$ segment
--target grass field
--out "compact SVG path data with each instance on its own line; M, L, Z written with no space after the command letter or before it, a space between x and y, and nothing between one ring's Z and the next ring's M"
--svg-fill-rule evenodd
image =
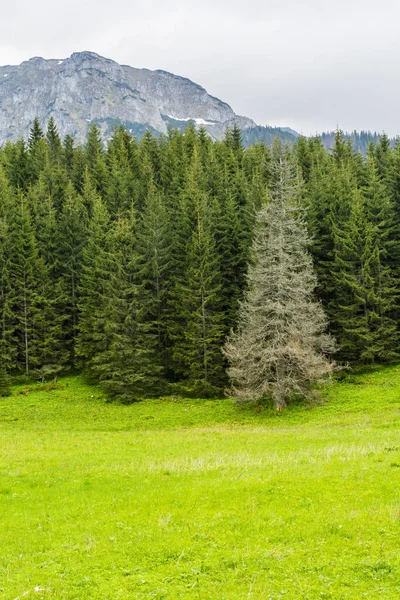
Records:
M107 404L98 389L87 385L79 376L62 379L63 388L52 390L15 388L13 397L0 399L0 599L27 599L266 599L400 599L400 367L392 367L352 376L327 388L322 406L293 406L282 413L237 406L228 400L153 400L129 406Z

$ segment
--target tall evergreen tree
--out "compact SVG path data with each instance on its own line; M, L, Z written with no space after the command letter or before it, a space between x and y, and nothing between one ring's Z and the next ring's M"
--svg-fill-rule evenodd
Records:
M167 309L172 286L171 274L172 262L172 227L162 195L152 186L149 190L143 209L137 224L135 251L137 255L137 280L147 294L146 300L148 305L146 318L149 324L149 330L156 336L158 363L163 366L163 370L168 369L169 355L170 348L168 338L168 313Z
M312 167L308 182L302 195L302 202L307 207L308 227L311 239L310 248L313 257L317 279L317 295L322 301L324 308L327 312L332 331L336 336L335 319L331 309L337 299L335 256L335 231L341 231L348 221L354 196L358 183L354 168L352 151L341 132L337 132L332 156L327 155L326 151L318 139L314 142L311 154Z
M38 118L35 118L29 136L28 142L27 165L27 170L29 174L29 180L25 183L35 182L39 177L46 165L48 158L48 150ZM21 189L26 189L26 186Z
M110 237L108 233L110 220L108 212L100 197L96 195L93 205L93 213L88 228L87 243L83 251L81 271L79 302L79 332L76 345L76 355L78 359L78 364L82 365L91 374L95 374L95 357L107 347L106 328L106 317L107 305L109 300L111 267L110 262L112 258L110 248Z
M7 336L7 299L6 295L7 281L7 273L4 249L7 242L7 233L4 215L0 213L0 396L7 396L11 393L9 376L7 371L11 361L12 353L12 346L8 343ZM1 169L0 171L0 187L1 185ZM1 189L0 191L0 201L1 199Z
M52 162L57 162L61 160L62 150L62 143L59 135L58 130L53 117L50 117L47 128L46 136L47 146L48 144L50 158Z
M74 143L73 139L71 135L67 134L65 137L63 144L63 150L65 167L68 178L71 179L72 172L74 160Z
M191 229L186 251L187 260L184 275L177 287L179 310L183 324L183 335L175 342L174 353L176 362L181 365L182 375L197 393L213 393L213 387L220 387L224 382L221 348L223 334L222 313L220 303L220 288L221 282L212 219L212 211L205 195L198 183L201 178L201 169L196 150L186 190L187 212Z
M10 286L8 280L8 261L6 249L8 245L8 229L6 215L10 200L10 192L4 172L0 165L0 395L8 395L10 390L8 375L15 363L15 346L12 339L9 334L13 334L12 319L12 315L9 310L8 293Z
M20 140L14 144L8 143L5 144L4 153L4 163L6 171L6 175L10 184L14 189L18 189L24 191L28 188L32 178L32 171L30 161L30 156L28 152L28 148L24 140Z
M371 362L375 360L394 359L397 355L398 332L396 323L393 318L393 312L398 303L397 280L390 261L390 251L392 247L391 235L393 224L393 209L384 186L380 179L374 158L371 154L368 161L368 185L362 190L355 190L349 220L339 228L334 228L335 242L335 251L334 270L336 279L335 292L335 299L331 301L330 310L339 346L340 358L353 362Z
M133 155L130 137L122 128L118 128L115 132L109 144L106 157L108 172L106 202L109 211L112 217L122 215L131 210L133 204L137 203L140 187L138 182L138 178L133 176L132 170L133 166Z
M117 221L111 235L110 245L112 249L108 263L110 267L108 301L105 306L105 329L103 335L107 343L96 344L96 348L102 348L91 362L92 369L99 379L108 394L124 402L132 402L144 397L157 395L161 390L161 373L162 369L157 353L158 339L151 312L154 302L148 289L142 282L135 249L134 221L132 217Z
M86 166L97 191L102 197L105 197L107 186L107 171L106 167L100 130L94 123L90 128L87 138L85 149Z
M71 182L66 191L66 197L58 223L58 230L56 240L57 247L55 251L55 256L61 272L61 281L64 291L64 302L63 313L64 319L63 332L64 345L69 354L69 365L75 365L75 345L78 328L78 308L80 293L80 283L83 272L84 250L86 246L88 233L88 214L80 195L75 192Z
M20 192L8 214L8 226L7 245L5 253L6 269L7 267L5 296L7 297L9 321L5 323L9 338L13 342L14 359L10 365L14 370L23 371L28 377L34 367L40 367L40 357L38 333L41 307L40 282L42 276L43 265L39 255L32 222L26 199Z
M60 240L58 233L57 214L51 198L47 193L46 186L39 180L36 185L31 189L27 199L29 204L32 208L36 242L40 260L40 279L38 283L39 303L39 312L36 330L38 341L39 362L42 375L56 375L61 369L66 367L69 361L68 351L64 337L64 323L67 317L65 309L66 301L66 292L62 278L62 270L58 258L58 251Z
M30 150L31 149L32 150L37 143L42 139L43 139L43 132L38 117L35 117L31 128L29 134L28 145Z
M296 205L296 193L295 176L289 158L275 145L274 172L274 183L269 204L258 213L255 239L253 245L253 260L248 273L248 290L240 311L238 328L227 341L224 351L230 363L229 374L232 384L231 393L239 399L256 402L265 394L271 394L276 408L280 411L293 394L307 394L313 381L331 372L333 367L322 353L333 349L332 340L324 333L327 323L323 310L313 297L316 281L312 268L311 258L307 251L309 240L304 222Z

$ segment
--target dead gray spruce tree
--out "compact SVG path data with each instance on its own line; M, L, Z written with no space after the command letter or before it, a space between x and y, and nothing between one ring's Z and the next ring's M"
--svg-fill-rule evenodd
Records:
M298 187L295 169L288 156L279 143L275 143L273 150L273 182L271 186L269 202L258 212L252 251L252 258L247 277L248 290L241 305L237 330L232 332L224 346L224 353L229 362L228 374L231 382L230 394L239 400L257 403L265 395L272 396L275 408L281 411L286 405L286 401L295 395L309 396L313 382L331 374L335 365L327 357L334 349L334 341L326 332L327 320L321 305L313 296L316 283L311 257L307 250L309 239L303 214L297 203Z

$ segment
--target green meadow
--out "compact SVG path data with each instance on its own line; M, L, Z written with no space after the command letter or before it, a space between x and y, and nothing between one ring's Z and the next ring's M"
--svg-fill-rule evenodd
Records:
M12 397L0 398L0 598L5 600L26 599L241 599L274 600L283 599L400 599L400 366L348 375L324 388L321 405L296 404L277 414L271 408L236 405L230 400L157 399L130 405L108 404L100 391L77 376L62 379L58 386L15 386Z

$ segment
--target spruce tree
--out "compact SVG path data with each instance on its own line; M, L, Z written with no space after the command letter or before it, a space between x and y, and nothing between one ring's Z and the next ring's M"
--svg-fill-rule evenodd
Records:
M28 143L27 167L29 174L29 182L36 182L46 165L48 158L48 150L39 121L36 117L31 128Z
M106 193L107 185L107 170L104 157L103 144L99 128L94 124L90 126L85 148L85 159L87 168L96 189L99 194L104 198Z
M305 224L296 202L297 189L293 167L288 156L275 143L274 154L274 183L270 192L270 203L262 208L258 214L255 237L252 248L253 259L248 272L248 290L241 305L237 330L231 334L223 350L230 364L228 372L232 384L231 393L239 399L256 402L265 394L272 395L275 408L281 410L292 395L299 394L308 395L312 382L332 372L333 366L323 353L333 349L332 340L324 333L327 323L323 309L313 297L316 281L313 271L311 258L307 251L309 240Z
M242 298L246 283L246 276L248 260L248 239L243 229L237 205L233 197L229 194L217 215L217 243L216 248L218 253L219 267L221 275L221 285L220 296L223 315L224 333L226 334L236 325L239 302Z
M63 149L64 163L67 175L70 180L72 172L73 167L74 157L74 142L72 136L67 134L65 137L63 144Z
M63 148L56 124L53 118L54 117L50 117L47 128L46 136L47 146L48 144L50 158L53 163L56 163L61 160L62 152Z
M223 338L223 328L220 296L221 280L215 241L215 233L212 216L213 212L205 194L201 187L202 173L196 149L185 193L186 197L186 217L190 228L186 249L186 265L183 276L177 284L177 306L183 326L183 335L177 337L174 348L175 361L180 367L183 378L195 393L204 394L215 393L216 389L224 384L224 376L221 349Z
M7 235L7 228L4 210L4 205L5 199L1 198L5 190L6 181L2 177L2 172L0 167L0 395L8 395L9 387L9 383L7 377L7 371L10 367L12 351L12 345L8 344L7 327L8 316L7 305L7 289L9 288L7 280L7 260L5 250L8 242Z
M244 151L241 132L239 128L236 123L235 123L232 129L227 129L225 137L225 142L232 151L239 165L241 165L243 158Z
M16 364L16 349L13 337L14 329L13 315L10 309L9 298L8 292L10 291L8 254L9 240L8 219L11 208L15 202L12 192L6 178L4 171L0 164L0 369L3 371L0 375L3 379L3 386L5 391L7 391L7 377Z
M38 292L40 292L39 311L36 328L38 340L39 365L43 375L56 375L61 369L66 367L69 357L64 336L64 323L67 317L66 312L66 292L62 277L63 273L58 258L58 253L60 241L57 219L57 214L51 198L46 192L46 187L39 181L30 191L28 195L28 201L33 210L33 220L36 240L40 261L40 278L38 284Z
M183 161L183 137L181 133L176 130L170 130L168 134L168 142L163 154L160 172L160 179L165 198L166 205L173 209L177 199L181 196L185 182L185 171Z
M154 301L150 291L142 280L142 275L139 268L135 249L134 220L132 214L129 218L119 219L110 233L110 253L108 263L110 271L108 282L107 301L104 305L105 322L102 342L96 344L97 353L91 361L91 368L109 396L124 402L132 402L142 398L159 394L162 387L161 375L162 369L157 351L159 342L152 312Z
M75 189L79 194L83 193L85 175L87 168L86 160L84 152L82 147L78 146L73 153L71 171L70 177Z
M128 133L120 127L115 132L108 146L106 158L108 171L107 188L105 199L108 210L113 218L129 212L133 204L136 203L139 196L140 187L136 172L136 178L132 172L132 162L133 156L130 137Z
M24 192L28 188L32 178L32 171L30 161L30 157L27 146L24 140L20 140L14 144L6 143L4 150L4 155L5 159L4 163L6 170L6 175L10 184L14 189L18 189Z
M150 330L156 336L157 348L157 361L164 369L168 368L168 359L169 347L167 330L168 326L168 305L172 284L171 276L172 262L172 225L161 193L151 185L142 212L138 220L136 231L136 240L135 251L137 255L137 281L147 293L147 318Z
M78 308L80 293L80 283L83 272L83 254L87 243L88 227L88 215L81 196L77 194L70 183L65 193L66 195L62 211L59 217L57 230L55 256L58 263L61 275L61 281L64 292L64 301L63 314L64 318L63 329L64 345L69 354L69 365L75 365L75 345L78 328Z
M20 193L10 211L8 217L8 225L7 246L5 252L5 258L7 267L7 286L5 292L7 297L9 321L6 325L16 353L16 361L12 366L29 376L34 367L40 367L40 354L38 334L42 298L39 284L42 276L43 264L40 258L36 241L31 217L26 198Z
M330 304L330 310L339 347L339 357L350 362L372 362L376 360L390 360L397 357L398 332L393 315L398 302L398 281L389 256L395 242L392 238L393 220L393 207L378 172L374 157L370 154L367 165L368 184L361 190L355 190L349 218L340 228L334 227L335 245L335 258L333 268L335 275L335 297Z
M331 331L335 336L338 330L335 321L335 316L331 308L340 300L337 296L338 290L336 285L337 281L335 261L335 231L341 231L348 222L355 191L359 185L355 171L353 154L349 145L344 139L342 132L337 132L333 151L330 157L318 139L314 142L311 154L312 169L307 183L302 194L302 204L306 206L307 210L308 229L311 238L310 249L313 258L317 280L317 295L321 300L328 316Z
M29 133L28 144L29 148L32 149L39 141L39 140L43 139L43 132L38 117L35 117L31 128Z
M111 262L109 227L110 219L108 211L100 197L95 196L92 209L93 213L88 226L87 243L83 251L79 292L79 332L76 345L76 354L79 364L84 367L89 374L95 374L95 357L107 347L107 341L105 333L106 327L106 313L110 289Z

